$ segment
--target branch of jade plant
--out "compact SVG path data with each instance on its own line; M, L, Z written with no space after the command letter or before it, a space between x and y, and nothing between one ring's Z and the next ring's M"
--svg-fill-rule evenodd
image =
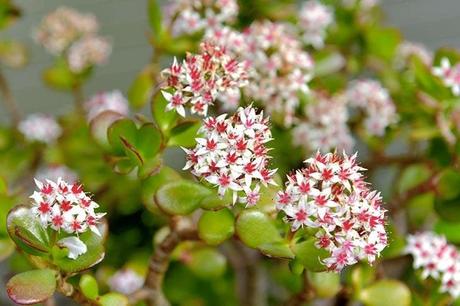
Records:
M169 306L170 304L164 295L162 288L164 276L168 268L171 254L179 243L186 240L198 240L198 235L196 229L189 219L183 218L172 218L170 226L170 232L156 248L150 260L148 270L143 290L147 289L150 292L146 298L148 305L153 306Z
M58 282L57 291L61 293L65 296L71 299L80 305L85 306L97 306L100 304L95 301L93 301L84 296L82 292L71 284L65 281L67 280L61 276L58 277Z
M78 113L83 114L84 112L84 104L83 106L84 101L84 97L83 90L81 86L82 85L76 85L72 88L72 92L74 100L74 104L75 108Z
M12 123L15 125L20 121L21 117L21 115L16 103L12 95L10 88L6 79L4 75L0 71L0 92L2 96L2 99L6 108L10 115Z
M260 255L257 251L247 248L236 240L232 240L231 243L224 244L220 249L227 258L234 271L235 277L235 290L240 306L263 306L267 305L265 276L264 278L262 267L258 262L260 259Z
M285 304L285 306L300 306L310 301L314 298L314 294L315 294L314 290L311 286L309 279L307 270L304 270L303 275L302 273L303 279L303 286L301 291L291 297Z

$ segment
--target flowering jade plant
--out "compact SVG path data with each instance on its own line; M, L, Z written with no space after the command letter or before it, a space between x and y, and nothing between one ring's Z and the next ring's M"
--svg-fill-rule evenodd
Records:
M12 123L0 126L0 259L9 272L5 285L7 296L16 304L125 306L214 305L234 306L303 305L350 305L385 306L460 305L460 188L459 151L460 121L460 52L445 48L432 52L416 42L404 41L400 32L383 24L377 0L329 0L283 1L187 0L164 1L146 0L152 58L138 74L126 93L114 88L102 88L85 96L83 91L95 68L104 69L111 47L111 39L100 36L97 16L62 6L48 13L32 31L35 41L54 57L53 65L43 72L43 81L53 89L62 90L74 96L74 110L58 116L46 113L22 115L16 104L6 76L0 73L0 94ZM0 65L22 67L25 53L6 47L0 40ZM21 16L11 1L0 1L0 30Z

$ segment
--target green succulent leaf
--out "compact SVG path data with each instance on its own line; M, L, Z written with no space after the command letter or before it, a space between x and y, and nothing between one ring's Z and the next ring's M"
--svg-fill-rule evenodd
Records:
M198 131L202 124L198 121L183 121L173 128L171 129L170 133L170 137L168 142L168 146L173 146L192 147L196 144L195 137L196 139Z
M202 278L217 278L223 275L226 269L226 258L216 250L212 248L198 248L200 249L193 250L190 254L190 259L187 264L190 269L198 276Z
M156 123L164 135L168 136L170 129L174 127L178 121L179 117L175 111L169 111L165 109L168 103L161 92L162 91L158 91L152 100L152 115Z
M40 223L39 219L33 215L29 208L22 205L20 205L13 208L9 213L7 219L7 230L12 240L24 251L30 254L40 256L47 254L50 250L50 240L47 232Z
M360 292L360 299L365 305L372 306L384 306L388 305L397 306L407 306L411 305L411 293L408 287L403 283L396 280L381 280L364 289L364 290Z
M127 306L129 305L129 301L127 297L119 293L111 292L100 297L99 302L100 306Z
M129 142L134 142L136 138L137 132L137 128L135 124L132 120L126 118L126 119L117 120L111 125L107 131L108 139L109 142L112 147L114 154L119 155L124 155L125 147L121 139L124 139Z
M72 72L69 68L68 64L64 58L58 58L52 67L45 70L43 74L43 78L46 84L53 88L61 90L72 90L75 86L79 86L80 81L77 76L77 75Z
M153 33L156 37L160 37L162 30L162 12L161 7L158 0L149 0L148 3L148 15L149 23Z
M99 295L99 291L98 284L95 278L88 274L86 274L81 277L79 282L79 286L83 294L84 295L88 298L92 300L96 300Z
M132 107L137 108L141 108L148 103L150 99L155 85L155 80L154 82L152 67L149 66L139 73L131 85L128 92L128 99Z
M284 241L283 240L273 221L265 214L259 211L249 209L241 212L236 221L236 233L243 243L252 248L257 248L261 246L276 243Z
M315 245L315 239L313 238L308 239L308 240L297 243L293 246L293 250L296 256L296 259L308 270L314 272L321 272L326 270L327 268L321 261L329 256L328 252L323 249L317 248Z
M440 175L437 187L438 195L443 199L447 200L452 199L460 195L460 174L457 170L451 169L445 169Z
M340 279L340 274L332 272L326 272L314 273L310 272L308 276L317 296L320 298L331 298L335 296L339 292L341 288Z
M265 244L259 245L258 248L262 253L269 257L286 258L293 259L295 256L287 242L282 241L282 242L267 243Z
M199 237L209 245L218 245L232 236L234 232L234 217L232 213L229 209L225 208L217 211L205 211L200 218L198 225L198 231Z
M200 184L185 180L180 180L178 181L168 183L159 188L155 196L155 200L158 206L166 213L173 215L187 215L191 213L200 206L202 199L212 193L210 190L200 185Z
M18 304L28 305L42 302L50 298L54 293L56 289L56 272L49 269L44 269L40 270L33 270L21 273L14 276L7 282L6 289L7 293L11 300Z

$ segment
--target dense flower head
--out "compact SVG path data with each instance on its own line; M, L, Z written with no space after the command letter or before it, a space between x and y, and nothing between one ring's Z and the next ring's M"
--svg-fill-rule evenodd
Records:
M242 57L248 64L250 68L250 83L244 90L245 94L263 104L269 113L278 113L283 114L287 126L291 125L295 110L299 103L299 92L308 93L308 83L312 77L313 65L313 61L309 54L303 50L300 42L288 25L280 23L275 23L267 21L253 23L244 33L245 37L246 49Z
M30 141L36 141L44 143L51 143L55 141L61 134L62 130L60 126L53 117L45 114L31 114L26 118L19 123L18 127L19 131L23 134L26 139Z
M382 136L385 132L386 128L397 121L397 117L396 108L391 98L387 89L385 88L377 81L369 79L365 79L361 80L356 80L351 83L346 93L347 99L350 105L361 109L367 114L364 122L367 132L371 135Z
M260 185L275 184L272 177L276 171L268 168L270 157L268 153L269 149L265 145L271 138L268 119L263 117L263 112L257 113L251 105L245 108L240 107L234 115L229 117L225 114L221 115L216 118L212 117L206 118L200 132L204 134L203 138L196 138L197 144L194 149L184 149L187 154L187 162L184 169L191 169L192 174L218 187L218 193L222 198L229 189L233 194L233 202L239 202L251 206L255 206L260 197Z
M127 295L131 294L142 288L144 282L144 278L133 270L128 268L126 268L117 271L114 275L109 278L108 283L111 291L115 291Z
M75 183L70 184L58 177L57 181L52 181L48 179L44 181L35 180L36 185L39 189L30 196L32 200L32 206L31 211L39 218L41 223L45 228L49 227L57 231L62 230L70 234L81 234L89 229L96 234L100 235L97 225L101 218L106 214L94 212L100 206L90 198L84 191L82 185Z
M460 297L460 256L455 246L450 244L446 241L445 237L437 235L431 232L422 232L408 236L407 240L406 253L413 255L413 265L415 269L422 269L422 278L431 277L441 282L440 291L448 293L455 298Z
M416 56L426 65L430 67L432 64L433 59L433 55L431 51L427 49L424 45L408 41L403 41L399 46L397 51L396 62L397 66L401 67L405 65L412 56Z
M331 25L334 20L333 12L330 8L315 0L304 1L301 7L299 13L299 27L302 32L302 38L305 43L313 46L318 49L323 47L327 28Z
M177 36L185 34L192 34L201 31L208 31L220 25L227 24L233 21L237 15L239 10L238 4L236 0L180 0L178 1L170 1L166 7L165 14L165 23L171 30L173 36Z
M70 70L76 73L79 73L88 68L94 65L100 65L106 63L107 60L111 52L111 45L107 39L97 36L93 35L89 35L84 37L72 45L69 50L67 58L68 60Z
M214 101L226 96L243 86L247 85L247 76L242 63L239 62L234 58L228 54L224 48L208 42L201 43L201 53L196 55L192 54L188 54L182 64L179 64L175 58L171 67L163 71L163 74L166 79L166 87L172 88L172 93L166 91L162 91L163 95L168 102L167 110L176 110L181 116L185 116L185 110L184 106L190 106L191 113L206 116L209 106L213 105Z
M293 144L304 148L310 151L319 150L323 152L327 152L335 149L348 151L352 149L354 141L347 125L348 113L345 101L341 96L331 97L315 92L311 96L315 99L306 106L306 120L301 121L293 130Z
M318 152L315 157L307 159L305 167L288 176L285 190L278 193L276 199L277 209L284 212L286 222L290 223L293 232L304 226L318 229L316 236L316 247L327 250L331 256L322 261L330 270L341 271L345 266L354 264L359 260L365 259L372 264L387 244L387 235L385 229L385 210L381 206L382 201L379 193L370 189L361 173L363 169L357 164L356 155L350 156L333 153L322 154Z
M124 116L127 116L129 112L128 101L119 90L113 90L99 93L91 97L84 105L87 113L88 122L96 117L100 114L106 111L114 112Z
M73 184L78 181L78 176L75 172L64 165L51 165L39 168L35 175L36 179L39 181L44 181L48 179L52 181L57 181L59 177L64 181L69 182L67 183Z
M451 88L452 92L455 96L460 96L460 62L452 66L448 58L442 58L439 66L433 68L433 73L441 79L446 86Z
M35 38L37 42L45 47L51 54L59 54L66 50L71 44L82 36L97 32L99 27L95 16L91 14L83 14L73 9L66 7L60 7L44 17L41 23L35 33Z

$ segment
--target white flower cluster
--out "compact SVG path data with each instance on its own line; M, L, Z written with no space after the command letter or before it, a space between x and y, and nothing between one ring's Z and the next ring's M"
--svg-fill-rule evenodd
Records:
M434 75L438 76L443 81L446 86L451 88L452 92L455 96L460 96L460 62L452 66L448 58L441 58L441 62L439 67L433 67L432 71Z
M227 24L233 21L237 15L239 10L238 4L236 0L180 0L176 1L170 1L166 7L165 12L165 22L166 26L170 27L173 36L177 36L185 34L193 34L200 31L208 31L220 25Z
M129 295L135 292L143 287L144 282L144 278L140 275L131 269L127 268L126 269L122 269L116 272L108 281L109 286L112 292L113 291L119 292L125 295Z
M43 181L35 180L38 190L31 195L32 203L31 212L38 217L43 227L46 228L50 227L54 230L59 231L63 230L67 233L76 236L70 236L63 239L62 244L69 248L69 257L74 259L86 252L86 247L83 242L78 239L78 235L88 230L88 229L100 236L101 235L97 226L100 220L105 214L94 212L100 206L90 198L84 191L82 186L77 183L70 184L60 178L56 182L49 180Z
M78 181L78 176L74 171L63 165L50 165L46 167L42 167L36 172L35 176L38 181L44 181L48 179L52 181L57 181L59 177L64 181L69 182L67 183L73 184Z
M200 132L204 134L204 138L196 138L197 144L193 150L184 149L187 154L187 162L184 169L191 169L192 174L205 180L217 186L219 195L223 197L228 189L233 192L233 203L239 202L251 206L256 205L260 197L260 185L275 184L272 178L276 170L268 169L270 156L268 154L269 149L264 145L272 139L268 119L263 117L263 112L257 114L253 106L245 108L239 108L231 118L224 114L216 118L210 116L204 120L204 124Z
M247 76L242 63L238 62L237 60L226 53L225 49L211 43L205 42L201 44L201 53L197 55L188 54L181 66L174 58L174 63L170 68L163 71L163 74L167 80L167 87L171 88L173 92L162 91L163 95L168 102L167 110L174 110L182 116L185 116L185 105L190 104L191 114L196 113L203 116L206 116L209 106L229 92L232 92L247 84Z
M68 61L70 69L74 72L79 73L88 68L94 65L100 65L106 63L107 60L111 52L111 45L107 39L99 36L92 35L90 36L86 36L81 39L72 45L68 52Z
M36 141L44 143L52 143L60 136L62 132L61 128L54 118L48 115L42 114L31 114L25 119L20 122L18 126L19 131L23 134L26 139L30 141Z
M305 43L313 46L314 48L319 49L323 47L327 28L332 24L334 20L334 16L332 11L329 7L324 5L316 0L304 1L300 9L299 16L299 27L302 33L302 38Z
M367 114L364 122L367 132L371 135L382 136L385 132L386 128L397 121L396 108L387 90L377 81L369 79L367 79L352 81L346 93L346 98L351 106L357 107L361 109Z
M97 65L105 63L111 51L111 46L108 40L97 35L99 28L98 22L93 14L83 14L73 9L65 7L60 7L43 18L35 33L35 38L38 43L42 45L51 53L55 55L64 55L69 64L69 67L72 72L79 73L93 65Z
M114 112L123 116L127 116L129 113L128 101L119 90L113 90L99 93L93 96L86 102L84 106L87 113L87 117L88 121L92 120L102 113L108 111Z
M346 103L342 97L343 96L328 97L319 93L313 92L312 96L314 100L306 106L307 120L303 121L296 125L292 131L294 145L302 147L310 151L314 151L319 150L323 152L327 152L335 149L349 151L352 149L354 142L347 124L348 114Z
M408 61L411 57L415 56L419 58L426 66L431 67L433 59L433 55L431 51L427 49L424 45L408 41L403 41L399 46L397 52L396 60L396 64L399 68L405 66Z
M291 224L292 232L304 226L318 229L316 236L316 247L327 250L331 256L323 260L323 264L330 270L340 271L346 266L354 264L359 260L365 259L372 264L387 244L387 235L385 229L385 211L381 206L381 198L378 192L370 190L368 184L363 180L362 169L356 162L356 154L350 157L345 154L341 155L329 153L323 155L318 152L316 156L305 161L306 167L297 171L288 177L285 190L279 192L276 198L276 208L286 214L285 220Z
M422 278L431 277L441 282L440 292L446 292L455 298L460 297L460 256L455 246L447 243L445 237L437 235L431 232L423 232L412 235L409 235L407 239L406 253L412 255L414 260L413 265L415 269L422 268Z

